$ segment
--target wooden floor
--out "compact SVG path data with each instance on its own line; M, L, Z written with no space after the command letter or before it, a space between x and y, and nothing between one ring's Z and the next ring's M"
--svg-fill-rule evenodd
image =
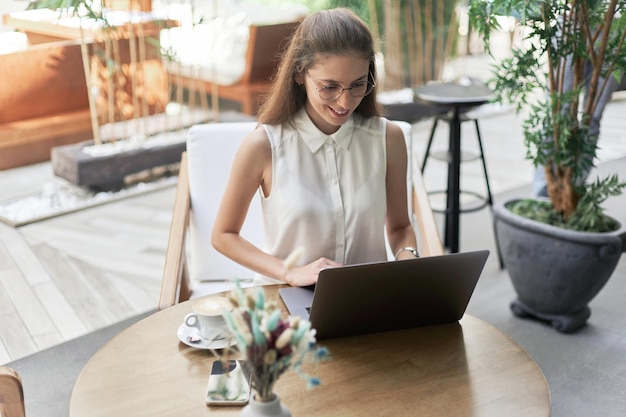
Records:
M5 363L106 326L136 314L155 308L158 296L174 193L172 188L146 195L78 212L16 229L0 224L0 363Z

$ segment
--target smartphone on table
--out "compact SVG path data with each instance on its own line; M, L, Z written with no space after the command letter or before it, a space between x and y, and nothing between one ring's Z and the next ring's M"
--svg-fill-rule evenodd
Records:
M212 369L208 382L206 401L208 406L215 406L244 405L248 403L251 390L249 373L243 364L243 361L237 360L229 360L227 361L215 360L212 365Z

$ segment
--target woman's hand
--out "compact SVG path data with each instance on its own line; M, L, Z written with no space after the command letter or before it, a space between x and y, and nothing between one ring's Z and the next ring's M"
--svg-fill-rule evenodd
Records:
M295 267L287 270L284 279L287 283L293 286L308 286L316 283L321 270L325 268L343 266L341 264L329 259L322 257L302 267Z

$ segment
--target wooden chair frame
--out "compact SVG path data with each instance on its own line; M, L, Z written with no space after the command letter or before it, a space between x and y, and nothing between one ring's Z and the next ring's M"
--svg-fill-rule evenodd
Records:
M18 373L14 370L6 366L0 366L0 415L4 417L25 417L25 410L23 388L21 379Z

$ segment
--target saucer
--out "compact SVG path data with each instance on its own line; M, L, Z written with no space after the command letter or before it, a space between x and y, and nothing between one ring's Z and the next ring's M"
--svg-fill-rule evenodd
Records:
M177 335L180 341L187 345L191 347L202 349L222 349L231 346L235 345L235 338L226 337L222 339L216 340L210 340L200 337L200 340L196 342L191 342L186 339L193 335L197 335L197 328L188 326L183 322L178 329Z

